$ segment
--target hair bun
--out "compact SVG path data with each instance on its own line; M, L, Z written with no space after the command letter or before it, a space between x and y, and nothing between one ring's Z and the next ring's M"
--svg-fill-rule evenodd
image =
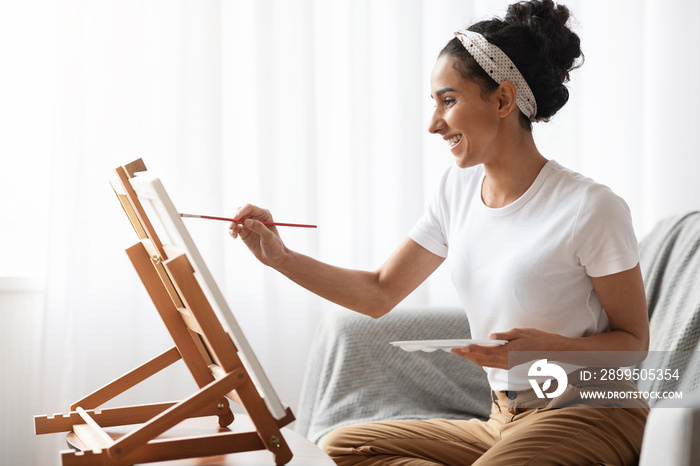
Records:
M558 71L561 83L569 81L569 72L579 66L577 59L582 56L579 37L567 26L570 15L569 9L563 5L557 5L551 0L533 0L510 4L503 22L512 27L520 27L528 29L540 52L540 58Z
M469 26L468 30L482 34L489 42L499 47L513 62L529 86L536 100L537 112L532 121L547 121L565 105L569 98L569 92L565 84L569 79L569 72L583 64L583 56L580 46L580 39L567 25L570 15L568 8L562 5L557 5L551 0L530 0L516 3L509 6L505 17L479 21ZM483 90L488 91L498 85L478 64L468 53L457 38L451 40L441 53L450 54L458 59L460 73L467 79L477 79L484 85ZM531 118L522 114L524 127L531 128Z

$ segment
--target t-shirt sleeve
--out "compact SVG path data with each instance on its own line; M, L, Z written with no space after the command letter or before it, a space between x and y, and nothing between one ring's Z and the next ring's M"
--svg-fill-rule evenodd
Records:
M448 242L446 232L446 213L445 188L449 170L448 170L443 177L438 191L431 201L427 210L419 219L409 233L409 237L418 244L434 254L444 258L448 255Z
M574 253L590 277L600 277L617 273L631 269L639 262L638 242L634 232L630 209L624 200L615 194L607 187L603 185L592 185L588 190L580 208L573 233L572 242Z

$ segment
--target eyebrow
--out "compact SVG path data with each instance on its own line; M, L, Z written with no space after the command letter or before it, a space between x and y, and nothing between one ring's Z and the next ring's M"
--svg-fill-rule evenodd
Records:
M439 97L449 92L454 92L456 91L452 88L442 88L436 92L436 95ZM433 98L432 94L431 93L431 98Z

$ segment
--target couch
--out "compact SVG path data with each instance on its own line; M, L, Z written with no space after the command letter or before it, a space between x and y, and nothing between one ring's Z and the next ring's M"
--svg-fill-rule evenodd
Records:
M304 380L297 418L296 430L314 442L321 443L325 435L335 428L352 423L391 419L444 419L486 418L490 410L489 388L482 368L445 352L406 352L388 344L395 340L469 338L469 325L462 309L445 308L441 309L396 309L378 320L343 310L325 315L318 326ZM682 370L680 379L639 381L638 386L641 391L682 391L684 398L677 400L648 400L652 408L647 424L640 461L641 466L660 465L687 466L700 463L700 313L700 211L663 220L640 242L640 260L647 293L650 324L650 357L636 367L643 368L673 367Z

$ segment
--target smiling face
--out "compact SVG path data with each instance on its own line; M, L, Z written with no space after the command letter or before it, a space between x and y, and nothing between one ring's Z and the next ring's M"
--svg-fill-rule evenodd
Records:
M428 130L432 133L441 135L448 145L455 158L458 166L464 168L488 162L497 154L496 141L499 128L499 101L495 94L484 95L480 85L475 81L466 79L454 68L454 57L444 54L438 58L431 75L431 95L436 105Z

